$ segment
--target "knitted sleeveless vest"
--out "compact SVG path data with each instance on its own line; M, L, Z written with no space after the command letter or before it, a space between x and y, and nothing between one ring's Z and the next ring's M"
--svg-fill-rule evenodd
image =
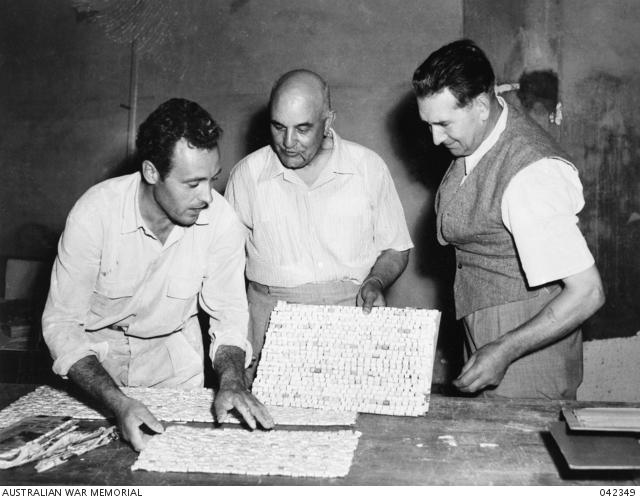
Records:
M455 247L457 267L454 285L456 315L458 319L483 308L526 299L538 295L540 288L532 289L527 285L512 236L503 224L501 216L501 204L504 191L515 174L535 161L548 157L560 159L568 163L567 157L549 135L534 122L513 107L509 107L506 127L497 142L482 158L461 186L460 182L464 175L464 163L461 158L453 162L443 179L436 195L437 237L442 245L450 244Z

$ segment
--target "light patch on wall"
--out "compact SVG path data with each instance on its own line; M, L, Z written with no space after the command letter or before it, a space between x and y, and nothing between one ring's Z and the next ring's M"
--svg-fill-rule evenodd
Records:
M520 28L518 35L518 40L522 53L523 67L530 71L548 69L558 72L558 62L556 54L549 42L548 38L532 30Z
M577 400L600 401L615 401L640 402L640 365L638 361L640 357L640 336L637 335L633 337L604 340L596 340L584 343L584 377L582 385L578 389Z

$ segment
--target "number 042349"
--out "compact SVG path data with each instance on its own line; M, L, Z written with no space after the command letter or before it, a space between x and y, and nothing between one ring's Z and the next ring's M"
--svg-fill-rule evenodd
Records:
M601 488L600 491L600 496L607 497L635 497L635 488Z

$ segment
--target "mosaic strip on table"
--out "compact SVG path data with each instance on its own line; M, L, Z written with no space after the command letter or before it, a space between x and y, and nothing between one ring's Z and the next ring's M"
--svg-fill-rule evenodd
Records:
M348 474L361 433L356 431L249 431L241 429L216 429L175 425L167 428L163 434L157 435L150 440L133 465L132 470L142 469L159 472L197 472L260 475L277 475L299 477L342 477Z
M264 404L298 407L311 407L385 414L418 416L427 412L428 408L440 312L433 310L384 307L374 308L370 314L364 314L360 307L292 304L280 301L272 313L253 391Z
M124 387L122 389L125 394L142 402L160 421L175 422L214 422L213 410L214 390L205 388L188 390L171 389L137 388ZM0 412L0 428L7 427L23 418L37 415L66 416L81 419L102 419L109 415L107 411L102 412L92 408L65 391L47 386L39 386L32 392L23 396ZM320 410L311 408L298 408L266 406L277 425L345 426L354 425L357 416L355 411ZM229 414L224 423L239 423L238 419Z

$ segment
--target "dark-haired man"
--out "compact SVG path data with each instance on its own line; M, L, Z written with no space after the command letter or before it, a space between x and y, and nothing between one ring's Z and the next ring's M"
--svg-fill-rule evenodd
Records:
M258 356L262 347L270 313L279 299L295 303L360 305L366 313L374 306L385 306L384 292L405 269L412 244L401 204L387 166L377 154L369 149L340 137L332 127L335 115L331 107L329 86L318 74L300 68L281 75L272 89L270 103L270 127L272 143L243 158L233 169L225 194L248 229L247 260L248 295L251 318L254 355ZM251 379L255 371L255 363L247 374Z
M495 75L485 54L470 40L459 40L437 50L415 71L413 79L420 115L429 127L434 143L444 145L456 159L441 182L436 198L437 236L441 244L455 246L457 266L454 289L457 317L463 319L467 335L467 360L454 384L462 391L472 393L486 389L485 394L512 397L575 399L577 388L582 379L582 347L579 326L604 303L604 295L601 280L593 258L577 225L577 214L584 204L578 172L567 156L543 129L494 94Z
M204 385L204 353L197 313L197 302L210 315L211 359L221 382L214 406L219 420L234 406L253 429L257 419L265 428L274 425L267 411L245 388L243 375L245 359L251 360L251 347L247 340L248 313L244 283L244 230L232 208L211 186L220 171L218 141L222 129L200 105L184 99L171 99L155 109L140 127L136 143L140 169L138 173L107 180L89 189L76 203L68 217L52 273L51 286L43 318L43 333L54 360L53 372L70 379L114 412L123 435L137 451L145 446L141 424L162 433L162 426L141 402L126 396L118 386L197 388Z

